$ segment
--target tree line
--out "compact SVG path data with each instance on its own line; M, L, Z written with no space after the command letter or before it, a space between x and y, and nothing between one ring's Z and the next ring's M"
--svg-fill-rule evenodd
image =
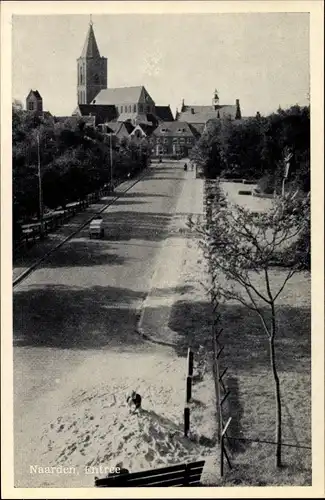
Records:
M102 133L93 127L89 127L83 119L67 119L62 121L51 116L38 116L31 112L25 111L13 105L12 116L12 175L13 197L13 223L16 228L23 222L39 215L39 170L41 174L44 209L53 209L59 207L65 208L67 203L84 199L86 195L97 190L110 182L110 163L112 158L113 174L115 181L131 176L146 166L150 151L148 141L142 141L140 145L126 138L118 141L116 137Z
M192 151L191 159L202 167L205 177L210 178L241 178L259 180L260 191L267 193L280 192L285 168L285 152L290 151L292 155L289 168L288 183L304 192L309 192L310 188L310 106L301 107L296 105L284 110L280 108L276 112L266 116L261 116L258 112L255 117L239 120L223 119L211 120L207 123L203 134Z

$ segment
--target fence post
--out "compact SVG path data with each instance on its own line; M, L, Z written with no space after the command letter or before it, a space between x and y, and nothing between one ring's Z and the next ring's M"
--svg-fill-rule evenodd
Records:
M193 374L193 352L189 347L188 350L188 355L187 359L188 363L188 376L192 376Z
M220 457L220 473L221 477L223 476L224 472L224 460L223 458L225 454L229 466L231 469L231 464L228 456L224 446L224 437L226 434L228 427L229 426L232 419L230 416L225 426L222 430L221 434Z
M187 404L191 399L192 395L192 377L190 376L188 376L186 380L186 400Z
M190 409L189 407L185 407L184 410L184 436L187 438L190 427Z
M224 453L224 438L222 433L221 435L220 452L220 476L223 477L224 471L224 463L223 459Z

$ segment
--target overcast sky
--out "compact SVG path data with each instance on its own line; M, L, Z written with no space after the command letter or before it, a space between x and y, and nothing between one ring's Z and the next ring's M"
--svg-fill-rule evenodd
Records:
M257 110L264 114L296 104L306 105L309 88L309 15L305 13L259 13L220 14L93 15L94 30L101 56L108 57L108 87L144 85L156 104L165 105L170 104L174 113L183 98L189 104L211 104L213 91L217 87L221 104L234 104L236 98L240 99L243 116L255 115ZM82 15L14 16L12 54L13 62L12 85L12 97L24 101L30 89L37 89L43 97L43 108L56 115L70 115L76 106L77 59L81 53L88 28L89 16Z

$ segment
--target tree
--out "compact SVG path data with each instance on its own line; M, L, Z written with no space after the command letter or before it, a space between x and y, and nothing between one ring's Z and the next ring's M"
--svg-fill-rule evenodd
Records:
M206 124L205 129L201 137L190 153L190 159L198 165L203 168L205 177L214 179L219 176L224 167L224 161L222 137L222 126L219 119L211 119Z
M12 105L13 109L20 111L23 110L23 104L21 100L15 98L14 100L13 98Z
M275 343L277 332L277 311L276 302L287 283L296 272L304 268L306 255L309 245L301 245L301 237L308 232L310 216L310 200L308 195L302 200L291 194L274 200L272 208L268 212L258 213L252 212L238 205L228 205L218 187L214 203L209 206L206 224L200 223L193 224L190 219L190 225L200 232L203 237L201 243L208 259L213 286L212 291L215 300L235 300L256 313L260 319L264 331L268 338L269 346L270 367L273 375L275 395L275 427L276 449L276 466L281 467L281 455L282 417L280 384L277 369ZM286 271L282 284L275 290L270 277L271 267L281 265ZM255 279L257 275L262 276L262 286L258 286ZM266 311L261 308L261 304L266 305Z
M295 185L305 192L310 190L310 162L309 158L310 146L310 107L301 107L296 105L286 110L279 108L277 112L264 117L257 113L255 117L242 120L233 120L226 118L209 120L202 135L191 152L190 158L203 169L205 177L210 178L222 177L254 179L262 178L261 187L266 189L268 193L281 190L283 175L282 159L284 149L289 148L293 153L293 157L290 163L289 177L287 182Z

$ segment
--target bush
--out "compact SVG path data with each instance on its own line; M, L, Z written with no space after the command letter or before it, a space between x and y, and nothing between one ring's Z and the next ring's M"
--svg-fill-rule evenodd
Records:
M240 195L252 195L252 191L243 190L239 190L238 193Z
M257 186L257 191L258 193L267 194L273 194L275 187L275 180L274 175L268 174L266 174L258 181Z

